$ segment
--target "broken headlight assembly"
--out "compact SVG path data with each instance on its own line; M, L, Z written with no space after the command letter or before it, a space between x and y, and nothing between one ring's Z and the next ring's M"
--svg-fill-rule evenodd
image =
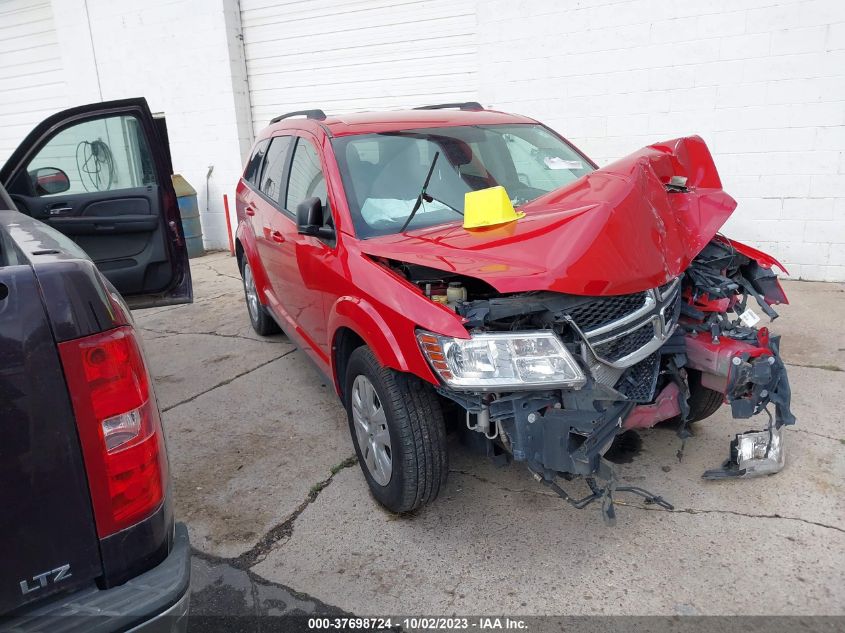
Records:
M773 422L766 431L750 431L736 435L730 446L730 456L719 469L708 470L702 476L706 479L747 478L775 474L784 467L785 461L783 446L783 426L778 427Z
M450 387L457 390L488 391L514 390L540 388L579 388L587 382L584 373L559 338L552 331L533 331L473 334L467 339L448 337L424 331L418 331L417 338L424 355L439 377Z

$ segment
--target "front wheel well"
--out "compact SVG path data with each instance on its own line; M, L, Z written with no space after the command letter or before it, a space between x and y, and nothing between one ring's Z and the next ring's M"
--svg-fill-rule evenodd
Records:
M333 365L335 369L335 377L340 393L341 401L346 405L345 383L346 372L349 359L355 349L367 344L356 332L349 328L345 327L341 327L336 331L332 348L333 360Z

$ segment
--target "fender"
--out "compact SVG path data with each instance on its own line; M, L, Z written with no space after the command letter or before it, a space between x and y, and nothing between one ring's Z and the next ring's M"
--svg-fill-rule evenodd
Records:
M789 274L785 266L772 256L762 251L722 235L718 235L713 239L731 247L741 254L756 262L760 268L766 271L765 278L757 281L758 289L768 304L790 304L783 287L772 268L776 266L786 274Z
M418 350L413 322L407 321L399 326L390 326L375 307L362 298L350 296L340 296L332 307L328 316L328 327L333 345L339 329L345 327L355 332L372 350L381 365L398 371L409 372L435 385L439 383L420 352L412 357L407 356L402 350ZM337 387L339 387L335 355L331 355L331 370Z
M236 232L236 243L240 244L244 252L244 256L252 268L253 276L261 303L266 306L265 294L269 284L265 269L257 252L254 233L251 227L247 222L239 222Z
M778 260L764 252L738 241L718 234L715 239L731 246L739 253L756 261L761 266L770 270L775 265L786 274L789 274L788 270Z

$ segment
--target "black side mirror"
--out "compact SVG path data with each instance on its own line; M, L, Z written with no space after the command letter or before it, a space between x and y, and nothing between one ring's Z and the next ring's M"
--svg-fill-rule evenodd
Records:
M42 167L29 172L34 188L36 196L50 195L62 193L70 189L70 181L68 175L60 169L52 167Z
M296 209L297 223L298 233L327 239L334 238L334 231L331 227L323 225L323 217L322 204L320 198L316 197L311 197L299 203Z

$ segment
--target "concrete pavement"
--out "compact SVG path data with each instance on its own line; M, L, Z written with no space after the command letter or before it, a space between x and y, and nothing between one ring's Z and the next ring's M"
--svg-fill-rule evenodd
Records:
M787 430L787 469L772 478L706 483L699 474L727 457L729 439L751 426L732 420L726 408L696 427L680 463L676 456L681 443L671 429L640 431L641 447L619 469L620 479L662 495L677 507L673 513L645 507L634 498L622 498L617 528L605 528L596 508L576 511L534 481L519 463L501 469L451 443L449 483L435 504L406 517L392 516L372 501L354 455L344 412L330 386L283 335L259 338L249 325L234 259L222 252L191 260L196 303L137 312L163 412L179 519L187 522L195 549L195 607L209 613L217 602L201 598L214 591L243 597L242 608L257 613L271 603L278 612L320 613L334 608L361 614L775 614L845 614L845 370L841 319L845 313L845 287L841 284L785 282L792 306L783 306L772 330L783 335L783 353L789 368L797 425Z

